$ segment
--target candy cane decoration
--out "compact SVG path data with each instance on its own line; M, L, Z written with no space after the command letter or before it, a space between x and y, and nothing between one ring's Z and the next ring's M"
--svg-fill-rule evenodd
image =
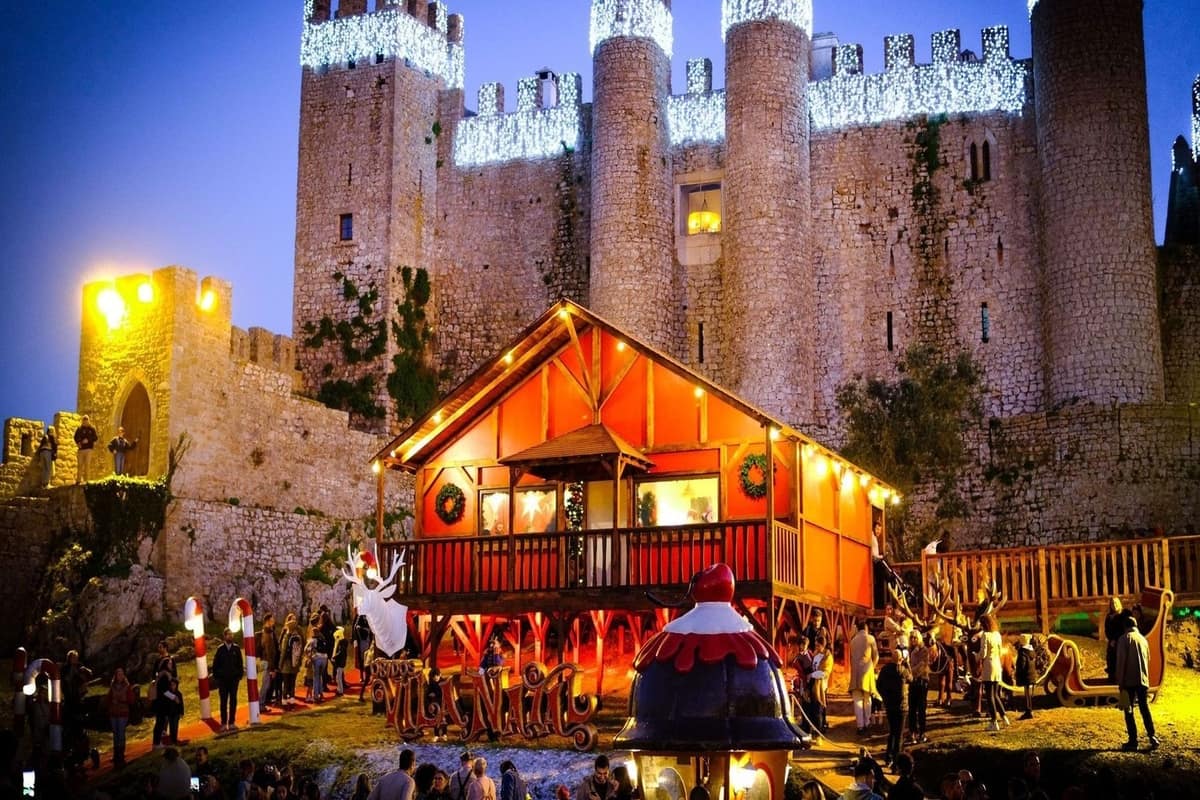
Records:
M249 707L249 723L252 725L260 723L260 714L258 689L256 649L252 607L248 601L239 597L232 603L229 614L229 629L235 633L241 628L243 635L243 648L245 656L245 666Z
M14 713L13 730L20 736L23 729L25 712L26 696L23 690L23 680L27 662L27 652L23 647L19 647L15 654L12 667L12 685L14 689L13 709Z
M36 692L36 678L39 673L46 675L49 680L49 722L50 748L52 752L62 752L62 693L59 669L57 663L49 659L36 659L25 669L23 679L23 691L26 696L33 696Z
M198 598L193 596L186 599L184 613L184 626L193 633L198 683L198 689L201 720L208 721L212 719L209 678L206 657L206 645L204 629L204 615L202 603Z

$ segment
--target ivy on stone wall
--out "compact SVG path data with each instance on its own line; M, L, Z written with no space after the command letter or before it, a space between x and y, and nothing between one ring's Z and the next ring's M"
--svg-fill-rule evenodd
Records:
M558 174L555 188L558 214L555 224L553 256L548 266L540 260L537 265L543 283L548 289L548 300L553 301L563 297L580 302L585 301L589 278L586 261L581 257L578 232L582 224L583 212L580 197L583 178L576 169L575 150L563 143L563 152L558 156L557 165Z
M970 509L956 489L960 471L968 460L964 445L964 430L979 423L982 411L981 371L968 352L946 353L927 345L911 346L897 362L898 379L891 381L859 376L838 388L837 403L846 425L846 439L842 453L897 488L906 499L918 488L927 489L936 499L933 527L919 530L910 517L908 502L889 510L889 532L901 558L911 558L922 546L940 534L936 522L965 517Z
M139 546L145 541L155 542L164 528L168 508L173 498L170 485L191 444L190 438L185 432L168 449L168 466L165 476L155 479L127 476L114 476L85 484L83 490L90 520L89 528L65 527L59 534L39 590L38 607L45 610L28 640L43 643L48 639L63 640L70 646L85 650L87 643L77 609L78 598L89 585L99 587L103 578L125 578L138 561Z
M387 379L387 390L395 403L397 419L401 421L413 419L426 413L435 405L439 397L439 383L449 378L448 371L436 369L431 363L432 332L429 328L426 307L431 298L431 286L427 269L404 266L400 270L405 297L396 304L396 314L392 322L392 333L396 348L393 358L393 368Z
M348 365L371 362L385 354L387 346L387 323L385 319L375 319L379 293L373 283L364 291L349 277L340 271L332 273L333 280L340 283L342 301L347 303L346 318L336 321L327 314L317 323L307 322L304 327L306 338L302 340L305 347L318 349L329 343L338 343L343 361ZM317 399L325 405L354 413L369 419L383 418L384 410L376 401L377 387L375 376L367 375L355 380L341 378L325 380L318 388ZM323 376L329 378L333 371L333 364L326 364L322 370Z
M913 213L917 228L913 245L917 306L914 317L917 341L941 347L949 347L954 338L953 303L953 278L948 262L948 248L946 242L946 221L948 217L940 208L940 192L935 183L935 175L943 165L940 156L940 131L948 120L943 114L912 125L916 130L912 140L911 168Z

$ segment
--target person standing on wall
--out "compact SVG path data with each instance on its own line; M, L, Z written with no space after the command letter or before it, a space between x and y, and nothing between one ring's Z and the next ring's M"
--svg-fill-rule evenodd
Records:
M49 488L53 474L53 464L57 457L57 442L52 424L46 428L39 442L37 453L40 469L40 485L44 488Z
M90 468L90 462L94 447L98 440L98 434L95 427L91 424L89 416L85 414L81 417L81 422L75 431L73 436L77 449L77 470L75 483L78 485L86 481Z
M236 717L238 688L244 672L241 648L235 643L232 631L227 627L223 633L223 642L214 655L212 674L219 690L221 731L237 730Z
M114 462L114 474L119 475L125 474L125 467L126 453L136 448L138 443L138 438L131 441L125 438L125 429L122 427L118 427L117 436L112 439L108 444L108 450L113 454Z

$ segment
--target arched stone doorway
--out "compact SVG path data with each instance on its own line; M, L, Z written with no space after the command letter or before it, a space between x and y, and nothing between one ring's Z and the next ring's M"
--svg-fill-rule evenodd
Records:
M131 475L147 475L149 471L149 459L151 424L151 409L149 396L143 384L139 381L132 386L125 401L120 418L120 424L125 430L126 439L138 439L138 446L126 454L125 473Z

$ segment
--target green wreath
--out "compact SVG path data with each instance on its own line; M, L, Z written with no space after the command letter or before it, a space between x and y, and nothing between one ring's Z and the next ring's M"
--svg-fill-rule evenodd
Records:
M745 457L740 468L740 485L742 490L749 498L757 500L767 496L767 470L768 464L767 457L763 454L750 454ZM760 481L753 480L752 474L756 468L762 476Z
M439 491L436 497L436 513L440 520L447 524L454 524L462 519L465 511L465 495L462 489L452 483L447 483Z

